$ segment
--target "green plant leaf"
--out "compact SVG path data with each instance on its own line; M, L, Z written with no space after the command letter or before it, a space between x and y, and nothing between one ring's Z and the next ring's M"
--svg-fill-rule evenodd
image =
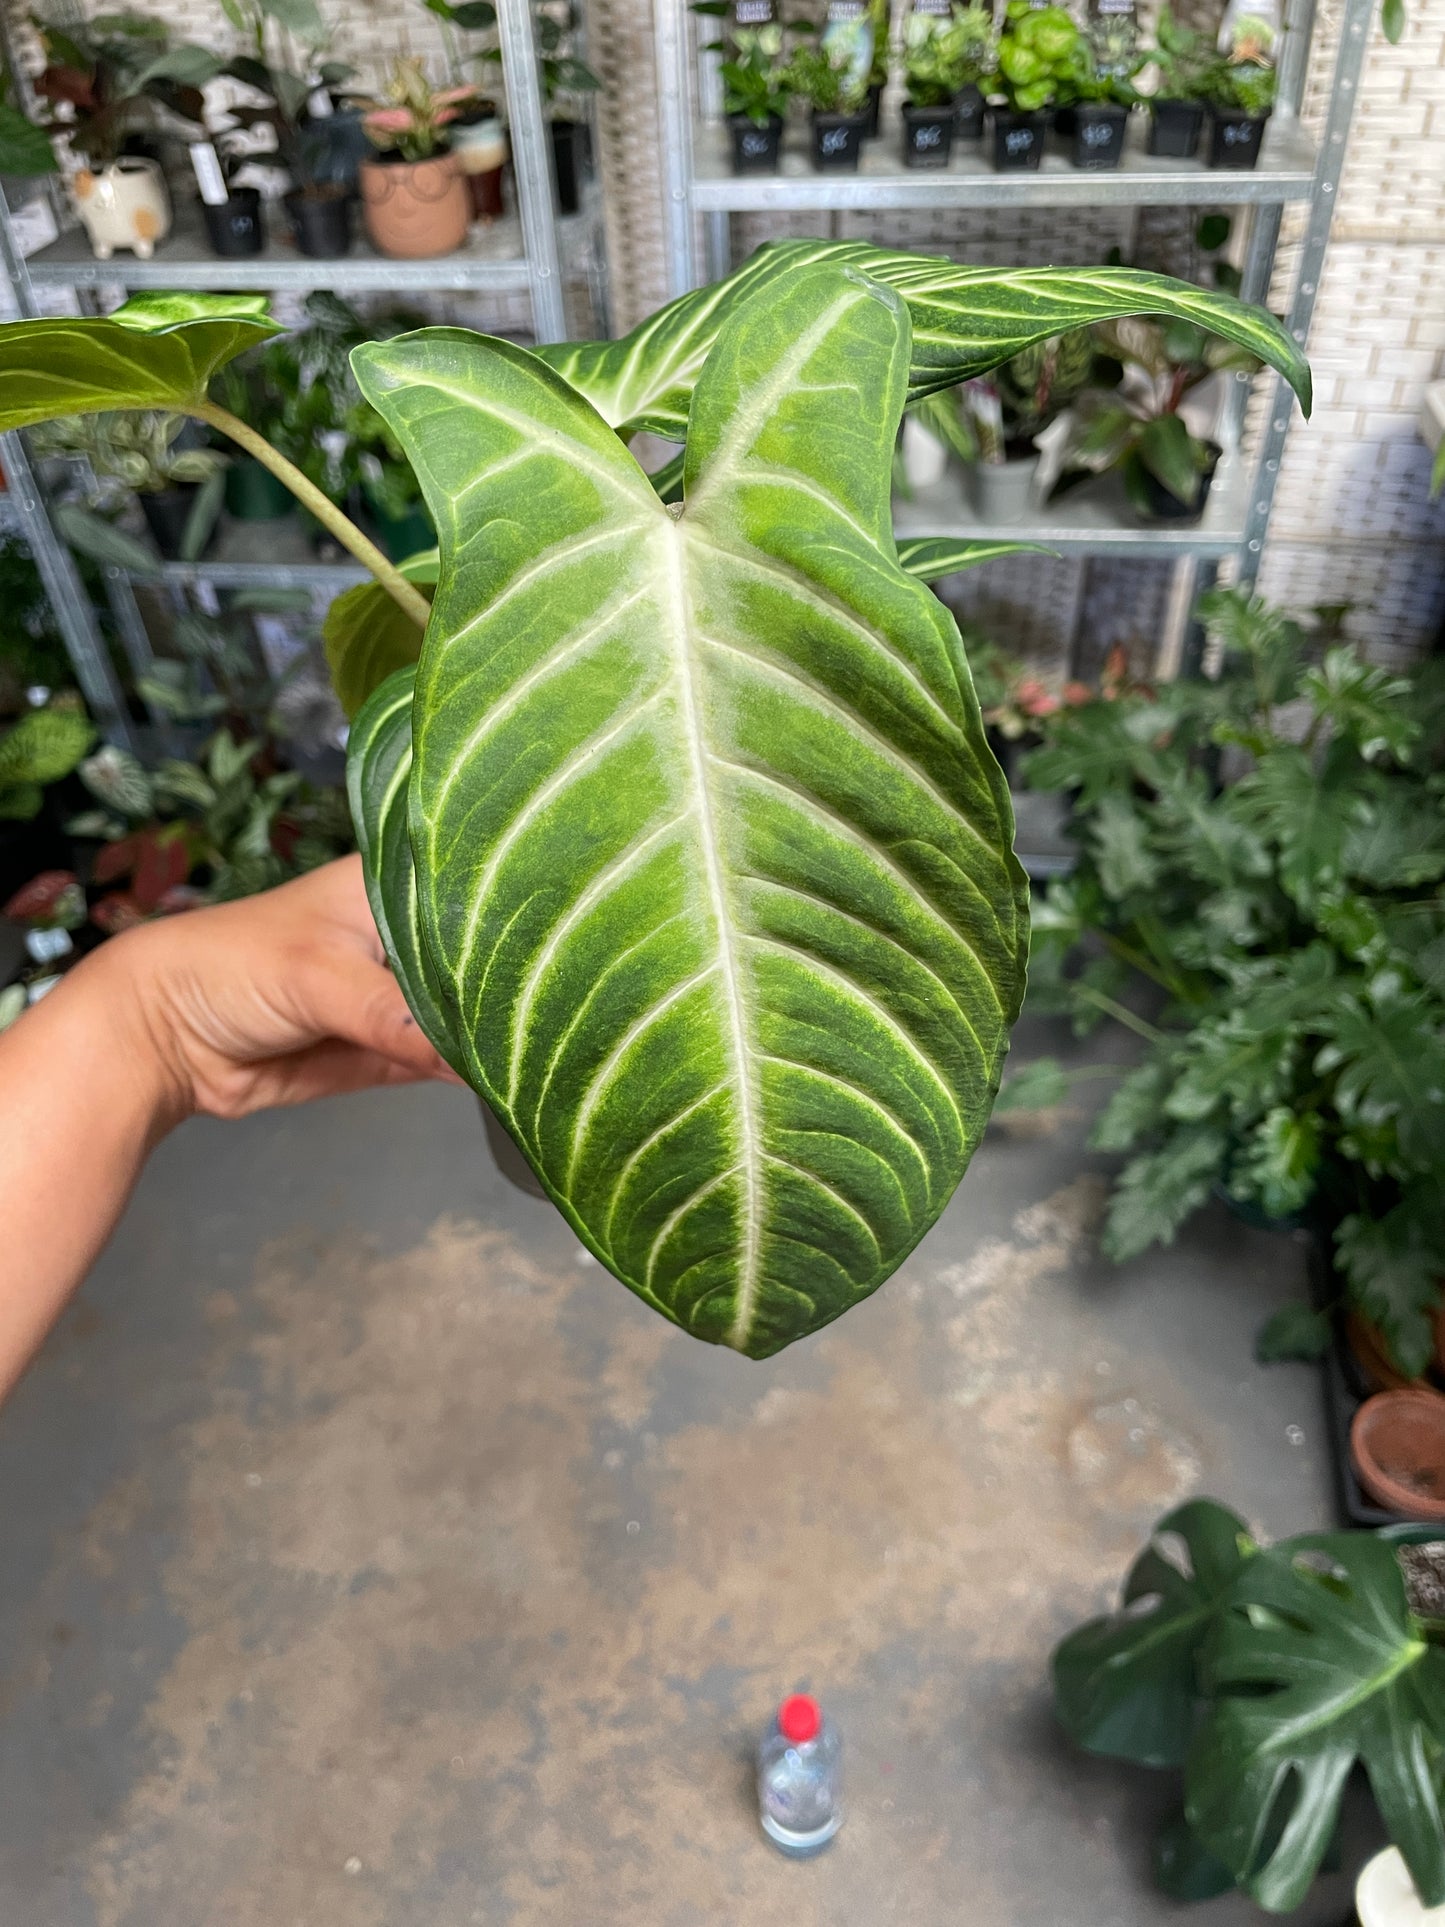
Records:
M1156 1884L1169 1897L1182 1902L1196 1902L1214 1898L1238 1887L1234 1875L1198 1838L1181 1809L1169 1816L1155 1837L1151 1857Z
M1351 1298L1384 1333L1395 1362L1408 1377L1420 1376L1428 1368L1434 1351L1434 1322L1442 1295L1439 1230L1444 1202L1435 1183L1408 1188L1402 1201L1380 1217L1356 1213L1344 1219L1336 1235L1336 1250Z
M1156 1767L1182 1765L1194 1734L1199 1696L1197 1659L1205 1635L1218 1615L1253 1545L1243 1520L1211 1499L1196 1499L1162 1517L1126 1578L1121 1610L1078 1628L1057 1647L1052 1662L1055 1713L1070 1738L1086 1751ZM1182 1542L1183 1559L1171 1541Z
M1170 1061L1158 1055L1150 1057L1126 1075L1116 1088L1096 1121L1090 1136L1090 1144L1095 1149L1118 1152L1131 1149L1141 1136L1157 1127L1164 1119L1164 1103L1174 1080L1175 1072Z
M1331 1341L1332 1327L1328 1314L1302 1303L1294 1303L1282 1307L1267 1319L1256 1335L1254 1354L1260 1364L1290 1361L1315 1361L1324 1355Z
M347 789L373 916L400 986L423 1033L448 1063L466 1075L465 1055L424 947L418 920L416 876L407 826L408 787L412 763L412 708L416 669L408 665L398 670L370 696L357 716L348 742Z
M1116 900L1153 889L1160 875L1159 861L1148 845L1148 822L1130 798L1116 793L1101 797L1092 814L1088 834L1100 881L1108 895Z
M1403 35L1407 17L1404 0L1382 0L1381 11L1381 27L1387 41L1392 44L1398 44Z
M1196 445L1182 417L1175 413L1154 418L1145 424L1138 436L1136 446L1139 460L1167 492L1179 501L1192 506L1198 499L1201 486L1201 470L1195 458Z
M1101 1246L1108 1257L1123 1263L1155 1243L1170 1244L1182 1224L1209 1196L1214 1181L1221 1175L1229 1143L1223 1132L1202 1126L1177 1127L1163 1147L1132 1160L1120 1176L1111 1199Z
M932 581L1004 556L1023 553L1054 554L1046 545L1003 541L967 541L949 537L911 537L897 543L898 564L904 571L925 581Z
M75 552L106 566L117 566L139 576L154 576L160 574L160 565L154 551L144 543L95 512L76 503L60 502L53 507L52 519L61 536Z
M328 666L339 701L348 718L353 720L369 696L398 670L418 661L423 632L379 582L371 580L350 587L332 600L322 624L322 635ZM404 579L420 585L435 585L439 571L439 552L430 549L407 558L397 566Z
M28 712L0 740L0 785L27 784L45 785L59 780L80 765L95 737L95 729L89 718L76 710L49 708Z
M1392 1546L1370 1534L1306 1534L1255 1556L1239 1574L1204 1657L1202 1675L1213 1700L1186 1770L1186 1810L1191 1826L1262 1906L1286 1912L1302 1902L1333 1836L1345 1781L1357 1761L1364 1766L1386 1827L1405 1858L1425 1905L1445 1903L1445 1828L1441 1814L1438 1769L1445 1732L1445 1653L1428 1645L1408 1609L1403 1578Z
M156 408L186 412L205 399L209 381L224 364L281 329L265 313L265 297L240 295L154 294L135 296L109 317L18 320L0 326L0 430L18 429L41 421L108 410Z
M22 178L54 173L58 165L48 132L34 123L19 109L7 102L0 101L0 174Z
M958 680L959 634L939 600L895 565L889 516L890 459L907 383L909 327L898 298L854 272L822 267L775 284L720 332L691 404L683 510L671 512L601 417L532 354L461 330L433 329L354 351L357 378L413 461L441 540L442 575L417 673L408 808L421 935L474 1082L586 1244L628 1285L692 1334L762 1357L827 1322L881 1284L940 1212L983 1131L1022 987L1027 887L1010 851L1010 808L969 687Z
M913 400L989 371L1035 343L1104 320L1145 313L1188 319L1246 349L1287 376L1309 414L1310 382L1307 362L1287 331L1265 311L1166 277L1131 269L1005 269L965 267L934 257L878 249L863 243L802 240L767 243L726 280L676 299L617 342L559 344L539 351L623 435L645 429L682 440L692 388L721 327L745 300L810 264L850 265L895 288L907 304L914 331L909 386Z
M1012 1111L1046 1109L1062 1103L1068 1096L1070 1084L1069 1074L1056 1058L1044 1057L1024 1065L1004 1082L994 1106L995 1115Z
M0 820L15 821L30 821L39 814L44 804L44 792L39 784L31 782L17 782L0 785Z
M1322 1121L1318 1111L1307 1110L1297 1113L1285 1103L1271 1108L1249 1132L1231 1171L1230 1186L1232 1194L1256 1198L1266 1215L1281 1220L1304 1210L1315 1192L1321 1156Z

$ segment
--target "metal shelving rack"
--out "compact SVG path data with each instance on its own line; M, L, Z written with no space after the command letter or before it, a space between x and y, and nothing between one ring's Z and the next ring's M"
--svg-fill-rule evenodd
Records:
M743 212L816 213L821 218L902 210L1229 206L1248 212L1240 292L1255 303L1268 296L1285 203L1305 203L1308 212L1286 324L1297 342L1307 343L1370 25L1374 0L1344 0L1327 115L1318 146L1299 118L1315 23L1315 0L1287 0L1277 103L1255 172L1234 172L1148 156L1137 124L1118 172L1085 172L1050 154L1038 173L996 173L978 152L957 154L948 170L907 170L900 164L896 122L886 122L880 139L867 143L858 174L817 174L803 152L786 144L779 174L736 177L730 171L716 57L702 50L717 22L689 15L686 0L657 0L655 43L658 63L669 293L676 296L728 271L731 264L730 216ZM1177 563L1161 670L1180 667L1188 611L1223 563L1232 563L1235 580L1249 585L1257 572L1295 402L1286 382L1273 376L1271 404L1251 460L1240 445L1251 380L1239 375L1226 397L1219 437L1226 450L1200 524L1182 529L1140 526L1130 519L1121 494L1096 483L1014 525L986 525L973 514L955 474L894 507L898 532L1038 542L1067 553L1164 558Z
M0 259L21 317L43 313L36 291L64 287L89 300L99 288L274 291L527 293L538 341L566 338L562 260L585 267L595 299L605 299L600 250L600 208L592 192L577 216L557 216L552 154L540 83L530 0L497 0L498 39L508 108L517 212L472 235L466 247L450 256L408 262L380 257L360 240L351 255L331 261L296 256L273 242L265 254L243 260L220 260L210 253L195 209L177 208L174 230L149 262L125 255L98 262L53 185L46 188L61 227L60 238L26 256L5 183L0 182ZM0 454L15 522L32 550L90 711L110 739L127 745L132 733L123 694L76 565L53 524L21 435L0 434ZM363 574L351 564L228 558L223 550L219 559L161 566L160 578L176 587L203 580L221 586L343 587ZM108 567L105 588L131 668L143 672L151 658L149 638L127 573ZM8 39L0 9L0 50L22 106L33 111L33 91Z

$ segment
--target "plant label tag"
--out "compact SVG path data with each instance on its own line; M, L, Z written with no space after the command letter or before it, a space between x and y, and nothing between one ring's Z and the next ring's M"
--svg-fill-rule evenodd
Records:
M203 202L211 206L224 206L229 197L225 180L214 145L209 142L196 142L189 146L190 159Z
M32 960L38 964L50 964L69 954L73 948L72 938L65 929L28 929L25 938L25 947Z
M307 112L312 119L323 119L332 117L334 110L329 92L324 85L318 85L309 96L307 102Z
M734 28L757 29L771 24L774 18L773 0L734 0L732 19Z

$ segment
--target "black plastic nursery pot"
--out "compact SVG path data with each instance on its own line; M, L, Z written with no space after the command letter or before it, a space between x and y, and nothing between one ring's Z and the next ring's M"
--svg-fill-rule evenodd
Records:
M875 139L879 137L880 127L881 99L884 90L881 83L869 86L864 112L865 118L864 139Z
M955 137L961 141L978 141L983 138L985 105L982 93L976 85L970 84L959 92L954 101L955 121Z
M761 126L746 115L732 115L728 119L732 148L733 173L737 175L776 172L779 164L779 151L784 122L780 116L772 116Z
M1256 167L1264 132L1269 116L1254 116L1240 112L1212 109L1211 114L1211 130L1208 164L1212 169L1251 170Z
M181 559L181 547L187 525L198 491L197 484L180 484L162 491L140 492L138 497L143 515L163 559L173 561ZM216 534L213 528L205 546L208 550Z
M1209 466L1201 473L1198 495L1192 504L1183 501L1169 490L1149 471L1140 465L1139 473L1148 509L1140 508L1141 518L1149 522L1162 522L1185 526L1197 523L1202 519L1215 472L1222 452L1216 445L1209 444Z
M352 238L352 200L341 186L332 186L315 193L295 189L284 197L284 203L291 225L292 239L299 252L309 258L330 259L346 255L350 250Z
M902 154L904 165L911 168L945 168L949 163L956 122L955 110L952 102L938 107L927 107L905 104L902 111L903 131Z
M857 171L866 127L866 112L852 113L815 113L812 120L814 166L817 171Z
M1037 171L1041 166L1049 120L1049 114L1043 109L1029 114L999 107L992 110L994 168L998 171Z
M253 188L232 189L225 203L216 206L202 202L202 213L210 244L218 258L226 259L251 257L260 254L264 248L266 237L259 190Z
M225 508L234 519L242 521L265 521L279 519L290 514L296 506L295 498L284 484L258 461L249 456L239 456L232 460L225 473Z
M1129 118L1128 109L1115 102L1078 103L1074 110L1071 156L1074 167L1087 171L1117 170L1122 159Z
M1148 151L1153 156L1161 158L1188 159L1196 156L1203 125L1204 110L1201 104L1185 100L1156 98L1151 103Z
M560 214L573 214L579 210L581 185L585 162L585 128L579 123L563 119L554 119L550 124L558 207Z

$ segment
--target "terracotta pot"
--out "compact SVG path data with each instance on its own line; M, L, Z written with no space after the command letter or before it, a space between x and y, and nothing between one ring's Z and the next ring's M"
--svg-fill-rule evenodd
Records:
M1344 1334L1352 1360L1369 1391L1376 1392L1429 1383L1425 1377L1410 1378L1398 1368L1379 1328L1359 1310L1353 1308L1345 1317ZM1442 1302L1434 1317L1434 1353L1432 1373L1445 1384L1445 1302Z
M395 258L427 258L446 254L462 246L467 239L469 206L464 179L455 155L448 153L418 163L368 161L362 164L360 179L366 230L379 253Z
M1362 1488L1381 1506L1404 1517L1426 1520L1445 1520L1445 1397L1426 1387L1409 1386L1373 1395L1357 1410L1350 1431L1351 1461Z
M131 249L140 260L150 260L157 243L167 237L171 227L171 209L161 170L154 162L138 157L125 157L97 172L81 169L73 180L77 208L97 260L109 260L117 248Z

